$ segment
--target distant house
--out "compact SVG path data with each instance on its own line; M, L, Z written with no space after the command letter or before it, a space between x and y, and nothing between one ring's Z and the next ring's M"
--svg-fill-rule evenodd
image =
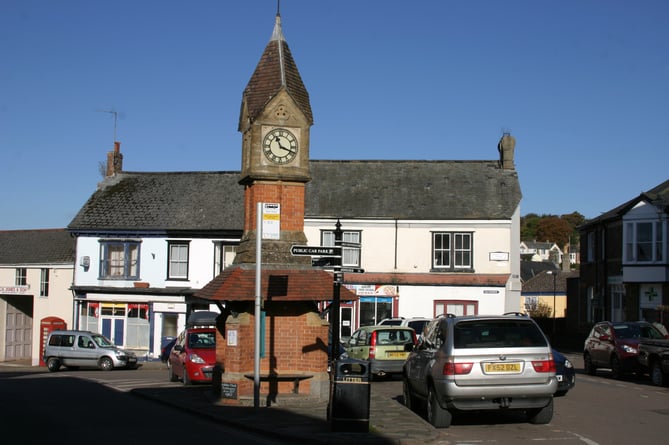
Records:
M29 360L34 366L39 364L44 330L53 326L64 327L72 327L72 305L73 297L70 288L73 278L75 241L65 229L54 229L50 230L30 230L0 231L0 346L0 361Z
M539 242L535 241L521 241L520 246L520 253L521 257L529 261L540 262L549 261L559 265L562 261L563 252L555 242Z
M668 180L592 220L579 227L581 247L580 253L581 261L579 290L574 302L574 310L569 310L576 318L569 320L575 329L586 330L592 323L603 320L621 321L642 319L663 322L666 326L669 315L669 249L668 215L669 203L669 184Z

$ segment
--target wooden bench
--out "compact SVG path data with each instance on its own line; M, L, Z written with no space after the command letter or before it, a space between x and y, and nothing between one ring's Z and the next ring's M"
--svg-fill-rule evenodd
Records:
M308 379L314 376L309 374L287 373L265 373L259 375L260 381L273 382L277 382L293 381L293 393L298 394L299 392L299 385L300 381ZM255 380L254 374L246 374L243 376L251 380Z

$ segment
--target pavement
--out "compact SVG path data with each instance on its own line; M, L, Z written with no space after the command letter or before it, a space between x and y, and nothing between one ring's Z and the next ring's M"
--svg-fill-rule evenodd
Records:
M262 394L258 408L253 407L253 400L249 401L251 406L233 406L220 404L219 399L209 386L201 386L158 388L136 388L132 394L190 411L218 422L292 443L323 445L420 445L444 445L449 443L445 432L436 429L419 415L403 406L401 396L383 391L380 385L372 383L369 387L370 393L368 432L342 431L342 425L333 423L327 419L328 401L302 395L279 394L276 401L269 406L264 406Z
M278 395L277 400L269 406L263 406L262 394L260 407L248 406L233 406L221 404L210 385L156 387L143 387L130 390L131 394L188 411L220 423L291 443L322 445L424 445L444 445L449 443L445 430L437 430L418 414L407 409L402 403L402 396L387 390L387 385L373 383L369 385L370 395L368 432L346 431L342 424L333 424L327 417L328 401L302 395ZM164 369L165 365L160 361L140 362L143 368L155 367ZM0 366L14 366L21 367L21 363L1 362Z

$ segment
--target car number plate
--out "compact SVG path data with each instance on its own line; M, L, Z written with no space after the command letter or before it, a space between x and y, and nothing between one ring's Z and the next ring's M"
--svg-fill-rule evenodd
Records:
M485 373L519 373L521 370L521 364L516 362L517 363L485 363L484 367Z
M404 359L408 356L408 352L398 351L388 351L390 352L386 352L386 357L389 358L400 359Z

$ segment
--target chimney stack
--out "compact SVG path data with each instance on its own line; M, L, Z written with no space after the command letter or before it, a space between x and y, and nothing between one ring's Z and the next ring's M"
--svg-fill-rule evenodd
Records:
M123 156L120 150L120 142L114 142L114 150L107 153L107 160L106 177L111 177L117 174L122 172L122 166Z
M498 144L498 150L500 154L500 164L501 168L511 170L515 169L514 158L515 138L508 133L504 133Z

